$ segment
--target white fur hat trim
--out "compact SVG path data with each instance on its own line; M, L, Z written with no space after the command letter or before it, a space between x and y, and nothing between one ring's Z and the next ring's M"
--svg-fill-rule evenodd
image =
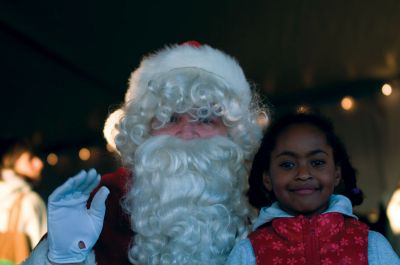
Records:
M202 69L223 78L229 84L229 88L241 98L242 102L245 106L250 102L251 93L250 92L250 87L240 66L234 58L222 52L207 45L202 45L196 46L189 44L167 46L166 48L148 56L143 59L139 67L131 75L129 82L129 87L125 97L125 102L141 98L148 88L149 82L159 75L175 69L190 67Z

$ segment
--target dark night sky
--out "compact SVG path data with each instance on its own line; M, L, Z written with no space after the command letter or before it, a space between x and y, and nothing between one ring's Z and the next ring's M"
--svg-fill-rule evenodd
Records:
M185 1L154 1L138 4L133 1L82 1L1 1L0 12L0 66L3 92L1 111L5 117L1 135L40 135L45 146L93 140L98 143L103 122L109 110L122 101L129 73L138 65L142 56L167 44L196 39L221 49L238 58L249 78L276 106L294 104L300 97L317 101L331 100L352 89L358 93L369 93L364 84L395 77L398 73L400 38L397 31L400 20L398 13L400 5L397 1L356 1L352 0L326 4L319 1L253 1L205 1L193 3ZM365 87L357 90L357 85L362 81Z
M102 137L103 124L108 112L122 102L130 72L137 67L142 56L167 44L178 43L194 39L225 51L238 59L249 79L278 110L293 107L298 103L307 102L317 106L335 104L343 96L349 94L358 97L372 97L381 83L398 78L400 61L400 35L398 31L400 24L400 1L394 0L299 1L295 0L281 1L264 0L246 1L139 1L123 0L109 1L54 1L0 0L0 35L1 113L4 118L0 132L0 137L17 136L32 137L45 152L61 152L72 154L82 146L96 146L101 149L99 161L90 163L64 162L63 169L49 168L47 174L68 176L82 167L96 166L107 170L115 165L103 161L113 161L112 157L104 151L105 142ZM54 185L60 182L52 180Z

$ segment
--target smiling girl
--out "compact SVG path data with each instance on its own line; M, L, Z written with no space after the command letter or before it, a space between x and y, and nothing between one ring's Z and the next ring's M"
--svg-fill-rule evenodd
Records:
M330 122L320 116L312 114L291 114L275 121L268 129L264 137L260 148L254 160L250 180L249 200L254 206L261 208L259 216L253 226L254 231L244 240L238 242L230 255L228 264L272 264L305 264L309 265L320 264L326 265L341 264L400 264L400 260L388 242L381 234L370 230L352 213L352 206L362 204L363 194L356 184L355 171L350 162L346 149L336 135Z

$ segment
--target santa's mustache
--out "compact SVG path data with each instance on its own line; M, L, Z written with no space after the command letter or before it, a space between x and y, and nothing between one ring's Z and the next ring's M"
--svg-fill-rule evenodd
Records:
M216 187L210 184L214 182L217 176L222 182L227 181L228 186L236 186L227 171L235 172L243 170L243 153L238 146L226 137L215 137L207 139L184 140L169 136L159 136L150 139L141 145L136 152L134 172L135 178L135 186L151 187L160 184L160 196L171 196L172 191L176 190L176 195L188 193L195 194L194 188L200 193L203 188L217 189L224 194L225 187ZM199 178L204 180L199 183ZM194 183L200 186L193 186ZM178 185L179 189L175 190ZM148 192L147 188L144 192Z

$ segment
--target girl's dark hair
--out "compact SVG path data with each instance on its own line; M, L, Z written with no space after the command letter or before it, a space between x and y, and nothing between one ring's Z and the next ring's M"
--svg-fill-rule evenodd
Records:
M263 207L271 205L275 200L273 193L266 190L263 181L263 174L269 171L271 154L275 147L279 136L290 127L294 125L305 124L313 126L319 129L325 136L328 144L332 147L335 165L340 166L341 170L341 180L339 184L335 189L334 193L343 195L347 197L351 200L353 206L362 204L363 198L363 192L357 187L356 178L356 171L350 163L349 156L344 145L335 132L332 123L326 118L318 114L304 113L294 113L283 116L270 124L264 136L260 147L253 161L252 167L249 178L249 190L247 194L250 202L253 206L259 209Z

